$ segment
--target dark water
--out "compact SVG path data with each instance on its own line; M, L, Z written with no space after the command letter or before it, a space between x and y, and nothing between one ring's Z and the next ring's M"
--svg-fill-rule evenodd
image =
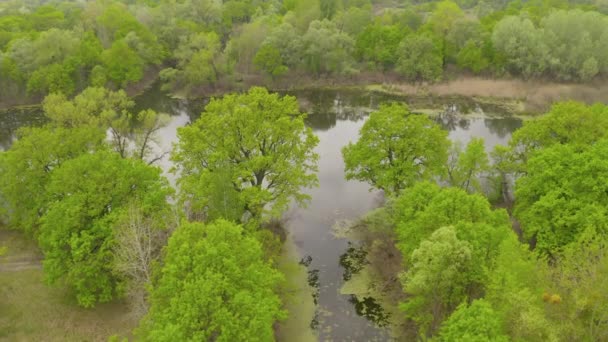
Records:
M499 106L489 106L475 103L472 99L457 97L448 98L430 97L405 98L358 91L334 91L318 90L290 93L297 96L302 107L310 114L307 121L321 140L316 148L319 155L319 187L307 191L313 198L307 208L292 208L286 215L288 226L303 262L309 268L309 283L315 287L315 301L318 308L316 317L311 324L316 330L321 341L358 341L389 340L386 329L382 327L388 319L372 297L358 298L351 295L341 295L339 291L345 280L358 270L356 264L350 261L361 259L361 252L347 240L336 238L332 233L332 227L337 221L345 219L354 220L378 205L381 196L364 183L345 180L341 148L358 137L358 132L371 110L386 101L398 101L407 102L413 111L424 110L446 111L448 113L435 118L449 131L450 138L465 143L472 137L481 137L485 139L488 151L496 144L505 144L514 130L521 126L521 120L511 117ZM138 109L150 108L172 115L170 125L162 129L155 149L157 153L169 151L176 138L176 129L199 117L206 101L189 101L172 99L162 94L155 88L136 99ZM0 114L0 148L7 148L13 139L15 130L22 125L39 124L44 121L38 110L25 113L10 111ZM166 156L159 164L166 170L172 165Z

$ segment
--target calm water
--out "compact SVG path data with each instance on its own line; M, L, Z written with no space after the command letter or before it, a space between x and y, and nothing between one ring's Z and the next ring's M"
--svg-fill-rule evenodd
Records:
M309 272L309 282L316 287L317 315L311 323L316 330L321 341L368 341L389 339L385 330L359 313L368 312L374 317L386 318L370 298L356 299L349 295L341 295L339 291L344 282L345 269L339 262L347 250L353 251L347 240L334 237L332 227L337 221L345 219L354 220L378 205L381 195L364 183L344 180L344 168L341 152L342 147L352 141L356 141L359 131L371 110L386 101L398 101L407 102L413 111L424 110L446 111L448 113L435 117L449 133L451 139L465 143L472 137L481 137L485 139L488 151L496 144L505 144L514 130L521 126L521 121L509 116L499 108L480 105L467 98L445 98L429 97L407 98L355 91L306 91L292 94L297 96L302 107L310 113L307 121L321 140L316 148L319 155L319 187L307 191L313 198L307 208L293 208L286 213L288 229ZM206 101L187 101L170 99L154 89L136 99L138 108L151 108L173 115L170 124L161 131L156 148L157 153L170 151L171 145L176 139L176 129L199 117ZM11 111L0 114L0 149L8 148L13 139L15 130L22 125L39 124L44 121L38 111L23 113ZM172 166L166 156L160 163L165 170Z

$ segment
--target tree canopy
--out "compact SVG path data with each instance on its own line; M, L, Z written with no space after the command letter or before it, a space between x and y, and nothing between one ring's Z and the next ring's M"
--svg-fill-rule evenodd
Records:
M397 104L381 105L378 111L372 113L361 129L359 140L344 147L342 151L344 157L346 174L347 179L355 179L367 182L376 188L381 189L390 194L397 194L404 189L413 185L417 181L428 179L443 173L447 157L447 150L448 146L447 133L426 116L411 113L405 105Z
M178 163L181 175L180 182L183 198L188 201L195 211L203 212L213 197L209 192L208 182L219 173L226 173L223 178L238 195L239 202L243 204L243 212L247 211L257 219L265 212L275 216L283 212L292 199L303 205L309 196L302 192L302 187L310 187L317 184L316 163L318 157L314 150L318 139L304 123L305 114L299 112L297 101L294 97L271 94L265 88L254 88L243 94L232 94L219 99L213 99L206 107L200 118L191 125L178 129L179 141L173 154L173 160Z
M277 320L285 317L285 312L281 310L281 301L273 291L283 279L281 274L270 266L264 258L260 243L254 238L245 234L242 227L224 220L219 220L209 224L195 223L183 223L170 238L165 251L164 265L158 272L158 281L152 286L150 311L141 324L138 334L142 339L151 341L202 340L232 341L237 340L268 341L274 340L273 324Z

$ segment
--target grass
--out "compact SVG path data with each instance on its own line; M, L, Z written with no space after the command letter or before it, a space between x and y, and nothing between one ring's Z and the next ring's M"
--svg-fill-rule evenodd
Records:
M128 336L136 323L129 316L127 304L119 302L100 305L93 309L85 309L77 306L74 298L65 286L48 286L44 284L42 268L27 268L18 270L5 269L0 271L0 341L105 341L112 335ZM8 246L7 254L0 259L0 263L8 263L12 260L21 260L25 257L37 256L39 252L33 244L21 235L14 232L0 231L0 246ZM32 263L38 263L37 259L32 259Z

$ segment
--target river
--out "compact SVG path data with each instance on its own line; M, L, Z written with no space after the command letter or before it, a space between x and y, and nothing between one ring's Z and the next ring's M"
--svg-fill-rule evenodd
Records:
M344 269L340 264L340 258L349 247L349 241L334 236L332 228L336 222L343 220L354 220L379 204L382 196L376 191L370 191L370 186L362 182L345 180L341 148L351 141L356 141L358 133L369 113L381 103L388 101L400 101L408 103L412 111L430 113L448 131L450 139L466 143L472 137L481 137L485 139L488 152L495 144L506 144L514 130L521 126L521 120L509 115L502 107L491 104L478 103L473 99L461 97L402 97L371 92L351 90L311 90L290 93L297 97L303 109L310 113L306 121L320 139L316 150L319 155L319 187L306 191L313 197L307 208L292 207L285 215L287 229L301 259L308 269L309 283L315 287L316 314L311 323L320 341L382 341L390 339L386 329L359 314L373 308L360 308L371 303L359 303L349 295L340 295L340 289L344 282ZM191 101L170 99L154 88L136 99L137 108L150 108L170 114L172 118L168 126L164 127L159 134L157 153L170 151L172 143L176 140L176 130L199 116L207 100ZM45 121L38 111L21 112L9 111L0 114L0 149L7 149L13 140L15 129L22 125L39 124ZM166 156L159 163L166 170L172 165Z

